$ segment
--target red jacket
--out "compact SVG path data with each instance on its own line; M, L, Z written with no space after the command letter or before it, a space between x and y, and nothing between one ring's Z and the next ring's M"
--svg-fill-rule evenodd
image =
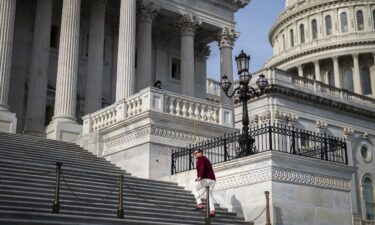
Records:
M199 177L202 179L207 179L216 180L214 172L212 166L211 162L209 161L207 157L203 156L201 156L197 158L196 167L197 173L197 177Z

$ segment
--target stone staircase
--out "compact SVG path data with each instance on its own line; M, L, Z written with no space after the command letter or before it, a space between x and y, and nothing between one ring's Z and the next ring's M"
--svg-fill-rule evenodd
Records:
M111 224L144 225L204 225L204 212L193 212L195 205L193 196L187 191L173 183L138 178L134 177L102 158L97 157L85 150L74 144L44 139L25 135L0 133L0 225L34 225L38 224L59 225L88 225L98 224L107 225ZM242 218L238 218L235 213L227 212L227 210L218 208L216 217L212 219L211 224L216 225L231 225L246 224ZM56 174L56 161L63 163L62 167L60 197L60 214L51 214L54 195ZM117 219L118 189L118 178L122 173L124 177L124 203L125 219Z

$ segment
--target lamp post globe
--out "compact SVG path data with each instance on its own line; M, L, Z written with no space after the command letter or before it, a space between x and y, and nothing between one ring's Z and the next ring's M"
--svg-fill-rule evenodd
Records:
M224 92L228 92L228 91L232 85L231 81L230 81L226 75L223 75L219 84L219 85L222 89Z

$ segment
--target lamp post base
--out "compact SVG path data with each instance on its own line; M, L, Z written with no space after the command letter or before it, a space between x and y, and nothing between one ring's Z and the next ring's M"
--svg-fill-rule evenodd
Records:
M240 151L237 155L237 158L244 157L244 156L248 156L254 153L253 148L253 144L255 140L250 136L247 134L241 134L238 139L238 142L240 147Z

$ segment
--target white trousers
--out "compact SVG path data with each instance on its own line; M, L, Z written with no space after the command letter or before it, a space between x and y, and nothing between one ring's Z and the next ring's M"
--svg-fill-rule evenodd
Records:
M209 186L209 201L210 211L211 211L215 210L214 203L214 201L212 193L213 188L216 182L215 180L207 179L203 179L200 181L196 181L192 192L193 193L196 200L197 204L201 204L202 203L201 198L201 196L206 196L205 190L206 186Z

